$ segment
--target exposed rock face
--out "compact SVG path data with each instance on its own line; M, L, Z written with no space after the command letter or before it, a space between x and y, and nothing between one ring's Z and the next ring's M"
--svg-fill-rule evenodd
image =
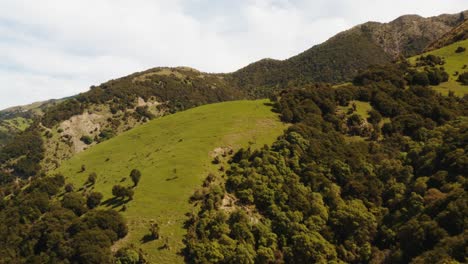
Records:
M468 39L468 19L464 19L466 20L461 24L450 31L443 36L439 39L432 43L424 50L425 52L430 51L436 49L438 49L451 44L455 42L463 40Z
M456 27L463 23L468 14L468 10L458 14L448 15L446 14L434 17L424 18L417 15L408 15L402 16L388 23L369 22L353 28L353 31L360 31L370 36L374 42L378 45L388 54L395 58L402 56L412 56L421 53L427 46L436 41Z

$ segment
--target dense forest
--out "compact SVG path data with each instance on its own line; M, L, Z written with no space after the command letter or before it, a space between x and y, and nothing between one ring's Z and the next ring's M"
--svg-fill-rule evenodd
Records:
M70 185L64 189L65 179L61 174L51 177L37 177L28 182L18 181L12 184L3 184L0 190L0 248L0 263L114 263L131 263L129 262L118 262L129 258L138 260L143 258L137 251L127 248L120 250L115 257L110 248L113 243L127 234L127 227L124 219L119 213L113 210L102 210L94 209L100 202L102 195L92 192L87 195L74 191Z
M426 86L414 83L416 73L403 63L382 67L373 67L355 77L353 85L333 89L327 85L309 85L289 88L273 97L274 103L283 120L294 124L272 145L259 150L243 149L233 155L227 173L208 177L202 188L193 195L194 202L200 205L200 211L191 215L187 223L186 249L187 261L191 263L456 263L466 262L466 217L468 213L466 190L468 120L467 116L468 104L467 97L441 96ZM351 107L346 115L336 110L340 107L350 105L353 100L369 102L372 107L366 119ZM230 207L226 207L226 197L231 197ZM358 135L361 140L351 140L353 135Z

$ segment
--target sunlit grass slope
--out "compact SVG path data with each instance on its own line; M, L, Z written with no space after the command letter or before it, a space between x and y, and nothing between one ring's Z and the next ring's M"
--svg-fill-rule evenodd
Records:
M433 87L435 90L440 92L445 95L450 91L453 91L456 95L461 96L468 94L468 86L464 86L460 83L456 81L459 76L454 76L455 72L461 73L468 72L468 40L464 40L452 44L442 48L425 53L423 55L431 54L445 58L445 63L443 66L447 72L450 76L449 81ZM457 53L455 51L458 47L463 47L467 49L465 52ZM409 59L410 63L415 64L416 59L419 55ZM464 65L467 65L467 68L463 69Z
M209 172L216 172L218 167L212 164L213 157L210 152L219 147L230 147L236 149L250 145L257 147L272 143L286 127L266 103L266 99L256 101L237 101L206 105L158 119L152 121L84 151L62 165L57 171L62 173L67 177L67 181L73 183L77 189L83 186L89 173L94 172L98 175L94 190L104 194L104 201L112 197L111 190L114 185L119 184L126 186L133 185L128 175L134 167L142 172L141 181L135 189L134 199L126 204L126 210L122 212L129 224L129 235L116 246L133 244L147 253L151 263L166 263L183 262L183 257L177 254L183 247L182 241L184 233L183 224L186 219L184 214L193 210L193 206L188 201L194 190L200 187L203 180ZM161 239L147 242L141 240L148 233L151 220L159 223ZM103 205L101 207L115 207L118 211L123 206ZM166 241L170 244L169 249L162 247ZM80 172L82 165L86 166L86 172Z

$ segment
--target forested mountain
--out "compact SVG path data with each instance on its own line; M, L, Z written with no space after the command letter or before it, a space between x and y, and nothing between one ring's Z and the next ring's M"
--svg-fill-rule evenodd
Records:
M466 262L466 218L468 214L468 198L466 194L468 106L467 97L441 96L425 85L413 84L407 76L414 74L405 64L371 68L354 79L354 84L334 89L327 85L294 86L277 94L274 105L284 121L294 123L273 145L258 149L243 149L232 155L225 176L225 184L205 184L194 199L202 205L200 211L190 215L186 240L187 263L196 263L462 263Z
M338 83L347 81L355 75L358 71L366 68L371 65L388 63L401 57L413 56L420 53L429 45L462 23L468 15L468 10L457 14L425 18L415 15L408 15L400 17L388 23L368 22L338 34L322 44L317 45L292 58L282 61L268 59L253 63L233 73L232 77L235 84L241 87L246 87L249 92L257 96L265 95L272 87L283 86L289 83L323 82Z
M284 61L265 59L230 74L208 74L187 67L150 69L90 87L90 91L59 101L0 112L0 135L7 142L0 149L0 263L176 263L180 262L199 263L466 263L468 200L466 193L468 110L468 43L465 39L467 10L457 14L426 18L410 15L385 23L368 22L336 35L324 43ZM239 101L259 98L270 100Z

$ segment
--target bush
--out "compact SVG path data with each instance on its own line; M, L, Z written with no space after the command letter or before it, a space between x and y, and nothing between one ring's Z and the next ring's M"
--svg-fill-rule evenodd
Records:
M460 46L456 48L458 49L455 50L456 53L461 53L465 51L467 49L465 48Z
M133 169L130 174L130 177L134 184L134 186L137 186L140 180L141 176L141 172L137 169Z
M100 193L98 192L93 192L88 196L87 200L87 204L88 208L92 209L96 207L100 204L103 197L104 196Z
M92 144L93 143L93 139L89 136L85 135L81 137L80 140L84 143L88 145Z
M425 72L417 72L413 77L413 84L425 86L429 85L429 78L427 73Z
M87 184L94 185L96 182L97 178L97 174L95 172L91 172L93 173L90 173L86 182Z
M462 83L464 85L468 85L468 72L463 72L465 73L460 74L457 80L457 81Z

